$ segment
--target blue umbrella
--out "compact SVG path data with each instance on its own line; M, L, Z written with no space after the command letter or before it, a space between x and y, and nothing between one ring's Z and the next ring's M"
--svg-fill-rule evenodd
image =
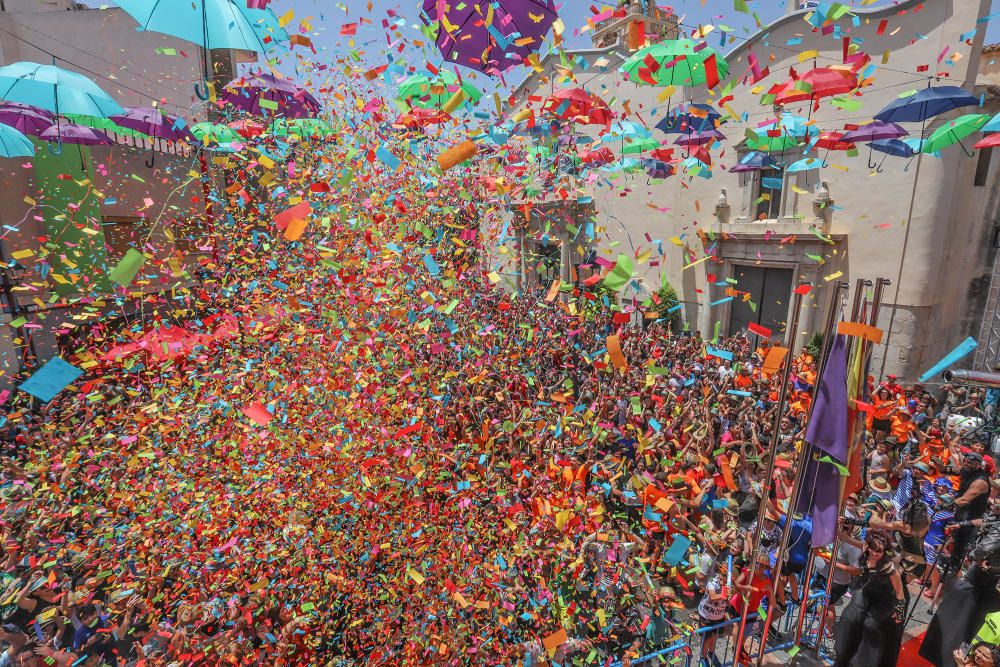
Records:
M757 171L768 168L778 168L777 162L769 155L763 152L757 151L753 151L748 153L735 165L728 170L732 173L740 173L753 171Z
M698 132L716 128L717 121L722 115L713 109L710 105L690 104L687 111L678 108L665 115L654 127L666 133Z
M648 177L661 179L666 178L674 173L674 167L667 162L650 158L642 160L643 167L646 169Z
M95 83L85 76L55 66L29 62L19 62L0 68L0 100L34 106L54 113L57 120L56 126L58 131L60 114L77 114L105 118L111 115L123 113L123 108ZM61 154L62 146L60 141L56 148L48 147L53 154Z
M884 140L873 141L869 143L870 148L877 151L885 153L886 156L890 155L898 157L911 158L919 152L919 147L915 149L909 142L914 140L896 139L882 139ZM884 156L877 166L876 171L880 174L883 170L882 168L885 158ZM908 161L903 171L908 170L910 164Z
M180 38L200 46L209 51L216 49L231 49L265 53L269 47L265 40L268 35L276 41L280 41L281 34L274 34L274 26L280 27L271 10L249 10L244 0L188 0L169 2L161 0L117 0L117 4L140 24L140 31L153 31ZM210 77L209 57L206 53L202 63L204 79ZM209 95L196 84L196 93L200 99L207 100ZM261 13L272 15L265 18Z
M695 157L690 157L682 161L682 164L686 173L691 176L697 175L703 178L708 179L712 178L712 174L711 167Z
M877 120L889 123L908 122L921 122L929 118L954 109L969 106L976 106L980 105L980 99L959 86L929 87L912 95L894 100L873 117Z
M35 149L30 139L26 136L11 126L5 125L0 125L0 156L8 158L17 157L29 157L35 155Z
M784 133L794 137L801 138L817 137L820 133L819 128L814 124L810 124L809 120L801 116L790 114L782 114L779 118L772 122L758 128L755 130L759 133L772 129L780 128Z
M1000 114L997 114L990 119L981 129L980 131L985 133L990 132L996 132L1000 131Z

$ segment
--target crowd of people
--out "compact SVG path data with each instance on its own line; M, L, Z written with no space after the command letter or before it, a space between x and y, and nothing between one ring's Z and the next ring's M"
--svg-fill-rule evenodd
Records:
M0 665L511 665L624 663L682 640L702 664L717 664L733 639L784 641L778 622L832 581L824 642L837 665L895 665L911 595L925 594L944 610L966 610L962 628L932 626L925 648L936 664L994 664L994 646L959 649L998 605L989 542L996 468L983 438L962 439L948 418L990 416L993 397L960 386L928 387L869 378L872 406L865 443L865 488L847 499L836 556L812 550L810 518L789 507L817 381L816 349L790 357L786 404L780 405L782 375L763 368L769 342L744 333L715 339L630 307L612 309L581 283L556 294L504 292L481 274L473 245L438 234L430 248L424 230L466 225L479 214L473 203L445 201L406 173L374 173L363 195L337 200L344 214L317 240L270 244L260 231L282 203L260 212L231 201L233 263L187 297L203 337L176 355L145 349L123 359L98 355L118 340L109 331L66 355L89 372L46 404L19 392L6 404L0 519L5 558L0 573ZM319 161L300 170L304 182L323 174ZM783 527L790 522L790 540L782 551ZM608 347L615 335L622 359Z

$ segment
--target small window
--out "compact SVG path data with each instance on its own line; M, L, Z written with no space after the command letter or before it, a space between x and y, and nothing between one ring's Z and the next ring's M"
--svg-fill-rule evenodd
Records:
M784 175L781 169L768 168L758 171L758 178L757 199L755 209L755 219L776 219L780 217L784 183Z
M979 150L978 160L974 177L974 187L985 187L991 162L992 148L987 147Z
M139 248L142 244L143 231L145 227L143 218L126 216L103 216L102 224L109 260L117 260L123 258L130 247Z

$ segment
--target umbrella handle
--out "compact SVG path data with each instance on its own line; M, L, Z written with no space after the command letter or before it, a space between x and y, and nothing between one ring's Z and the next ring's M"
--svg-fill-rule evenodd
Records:
M868 168L871 169L876 169L879 165L878 163L874 163L871 158L871 155L868 160Z
M202 89L202 83L200 82L194 85L194 90L196 97L202 101L207 101L211 98L208 92L207 93L208 88L206 83L204 91Z
M903 171L906 172L909 170L911 163L912 165L913 158L911 157L907 162L905 166Z
M966 148L962 142L963 141L959 141L958 143L967 157L975 157L975 152L971 152Z
M155 151L154 151L149 159L147 159L145 163L147 167L147 168L152 169L155 165L156 159L156 155Z
M61 140L54 147L52 143L47 143L47 149L50 155L59 156L63 154L63 148Z

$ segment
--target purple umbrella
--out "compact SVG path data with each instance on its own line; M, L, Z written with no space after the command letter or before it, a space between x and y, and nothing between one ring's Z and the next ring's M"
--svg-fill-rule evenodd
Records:
M113 122L122 127L148 135L154 140L151 146L152 156L150 160L146 162L147 167L152 168L155 164L155 140L159 138L171 141L194 141L194 137L178 117L165 114L154 107L126 107L123 114L114 115L109 117Z
M12 102L1 102L0 107L0 123L13 127L24 134L37 136L55 124L55 117L49 112L40 108Z
M725 140L725 135L716 129L713 129L685 134L675 140L674 144L685 146L710 144L717 140Z
M424 0L422 18L428 25L438 22L437 45L446 60L491 74L499 73L520 64L539 49L543 40L557 17L553 0L469 0L462 2L451 0ZM486 18L492 14L492 24L486 25Z
M840 141L853 143L864 142L870 142L889 139L896 139L909 133L899 125L891 122L885 122L878 120L873 120L872 122L861 126L854 130L847 132L840 137ZM873 169L877 166L872 162L872 151L870 143L869 150L868 166Z
M778 168L778 164L768 154L761 152L751 152L746 155L735 165L728 170L732 173L742 173L761 170L771 168Z
M53 126L44 131L39 135L41 139L52 142L59 142L67 144L75 144L84 146L103 145L109 145L113 144L112 140L102 132L86 126L74 124L67 124L60 126Z
M254 116L281 115L287 118L300 118L313 116L320 111L320 104L312 94L289 79L276 77L270 74L260 73L251 73L229 82L224 89L223 101ZM269 108L261 105L262 99L277 105L277 109Z

